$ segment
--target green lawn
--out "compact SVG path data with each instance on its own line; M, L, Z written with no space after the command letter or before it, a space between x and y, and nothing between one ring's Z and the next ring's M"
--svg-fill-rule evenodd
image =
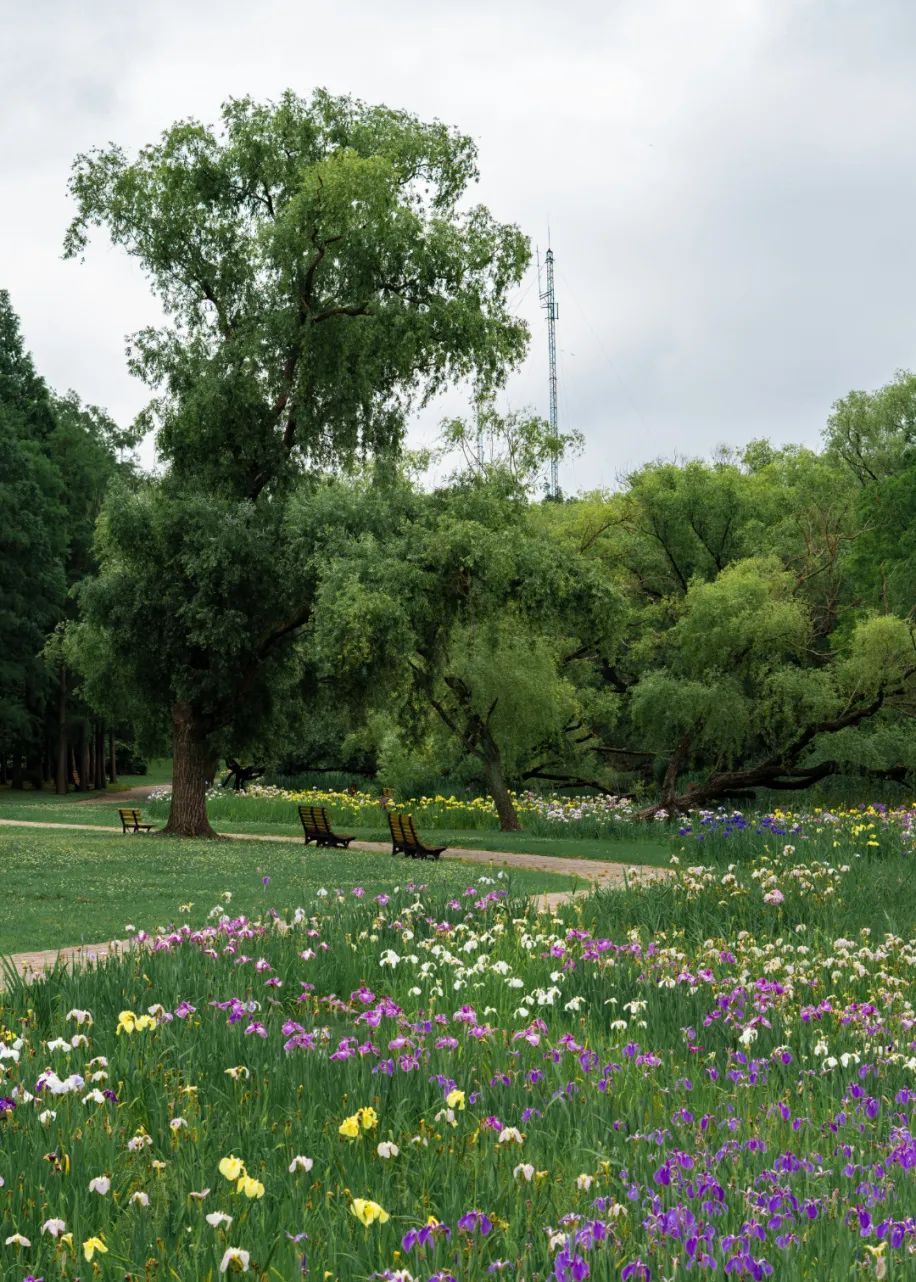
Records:
M412 880L455 894L470 886L492 889L485 879L498 877L495 869L406 861L375 853L306 851L292 843L190 842L90 833L0 829L0 860L5 892L0 904L0 954L85 943L96 943L122 936L128 923L145 930L181 922L201 924L225 891L231 892L230 910L235 913L260 913L273 905L282 910L315 905L318 887L351 889L359 885L372 895ZM570 877L513 871L497 883L518 894L570 889L577 883ZM179 910L185 902L194 905L188 913Z
M454 848L533 853L553 856L603 860L620 863L667 865L677 846L669 840L647 838L631 842L619 838L593 839L564 836L542 837L524 833L502 833L496 830L423 828L420 834L428 841ZM0 818L43 822L103 825L120 831L116 796L75 802L72 794L64 799L48 794L12 794L0 792ZM285 836L300 841L301 831L298 821L258 823L244 820L220 820L214 816L212 820L222 832ZM376 825L367 827L351 826L345 829L361 840L387 842L391 839L386 826ZM164 822L163 816L139 802L135 802L156 824Z
M31 822L92 824L120 828L117 810L119 804L143 807L143 803L135 801L119 802L116 794L91 794L84 800L77 800L77 794L69 794L65 797L57 797L50 793L34 792L12 793L7 790L0 790L0 818L19 819Z

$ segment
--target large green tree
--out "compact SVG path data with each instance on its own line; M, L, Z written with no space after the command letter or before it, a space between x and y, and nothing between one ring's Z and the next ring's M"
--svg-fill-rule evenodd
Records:
M137 494L120 493L103 521L101 574L85 600L96 671L116 669L143 706L169 716L173 746L173 798L167 832L209 834L204 792L220 752L257 735L278 670L294 660L315 603L315 570L308 543L318 519L333 523L315 473L362 456L393 457L409 412L456 378L472 377L485 388L496 384L525 348L526 328L507 308L507 293L520 279L530 255L525 237L464 200L476 173L473 141L440 123L426 124L407 114L318 91L307 102L289 92L275 105L235 99L225 105L218 130L190 120L175 125L131 160L116 146L79 157L70 185L78 210L67 238L67 253L80 254L94 225L139 261L170 321L131 340L131 367L157 391L143 422L155 427L166 473Z
M878 525L837 450L824 453L754 442L746 450L705 463L647 465L619 491L541 511L570 554L584 555L625 592L629 609L616 651L608 653L583 634L574 675L583 688L606 694L589 720L598 741L595 754L620 783L657 797L646 813L702 805L731 796L750 798L762 789L799 789L844 771L900 780L916 763L900 732L914 704L913 637L900 608L897 617L878 596L864 558Z
M752 798L757 789L798 790L840 771L834 736L872 722L885 708L912 712L916 698L916 652L912 630L904 620L891 617L858 618L847 637L837 637L830 652L816 649L814 619L791 574L774 558L754 558L735 562L709 583L695 582L688 590L680 617L664 634L643 638L644 667L630 694L632 722L667 760L659 800L647 813L683 811L727 797Z
M390 481L385 499L392 513L385 528L342 547L321 584L322 603L316 618L316 652L324 657L326 675L352 674L376 701L383 763L401 747L440 769L478 782L492 796L504 831L519 827L510 789L532 777L566 779L594 741L571 671L584 629L603 651L615 644L623 604L621 594L584 560L570 555L537 520L538 505L528 503L523 483L510 467L471 470L433 492L425 492L402 478Z

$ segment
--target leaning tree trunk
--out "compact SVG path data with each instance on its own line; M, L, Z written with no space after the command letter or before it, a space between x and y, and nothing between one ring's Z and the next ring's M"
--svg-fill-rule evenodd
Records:
M185 703L176 703L172 709L172 740L173 752L171 809L163 834L187 837L212 838L217 836L207 817L206 794L216 762L195 720L192 709Z
M519 831L520 823L512 799L506 784L500 756L498 750L488 752L484 758L484 774L487 787L496 807L501 832Z

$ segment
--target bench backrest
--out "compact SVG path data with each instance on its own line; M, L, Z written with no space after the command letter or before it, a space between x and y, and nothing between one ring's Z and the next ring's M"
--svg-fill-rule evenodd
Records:
M331 829L325 808L320 806L300 805L298 809L301 821L308 830L323 833L330 833Z
M121 820L136 824L140 822L141 814L140 809L123 808L119 808L118 812Z
M393 841L398 844L411 844L413 839L409 830L406 825L406 821L409 821L409 817L392 811L388 811L388 819Z
M392 837L395 843L415 847L420 847L421 843L417 835L412 815L405 813L395 813L389 810L388 815Z

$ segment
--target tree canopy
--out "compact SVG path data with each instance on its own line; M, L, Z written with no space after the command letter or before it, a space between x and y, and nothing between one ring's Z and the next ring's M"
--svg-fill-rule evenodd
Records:
M117 146L78 157L70 184L78 209L65 243L68 255L83 252L91 228L100 227L141 264L170 319L166 325L137 334L131 342L131 366L157 392L142 422L154 426L167 473L137 494L117 495L104 518L102 575L86 597L87 626L111 643L111 659L147 706L168 709L173 729L174 782L169 832L208 834L203 790L226 743L255 735L276 668L283 667L312 616L316 584L307 540L323 510L318 469L346 467L358 458L395 459L408 413L457 379L472 377L480 388L493 388L524 351L527 331L506 304L529 259L526 237L463 199L476 176L474 143L446 125L319 91L306 101L288 92L276 105L231 99L216 130L194 121L180 122L131 160Z

